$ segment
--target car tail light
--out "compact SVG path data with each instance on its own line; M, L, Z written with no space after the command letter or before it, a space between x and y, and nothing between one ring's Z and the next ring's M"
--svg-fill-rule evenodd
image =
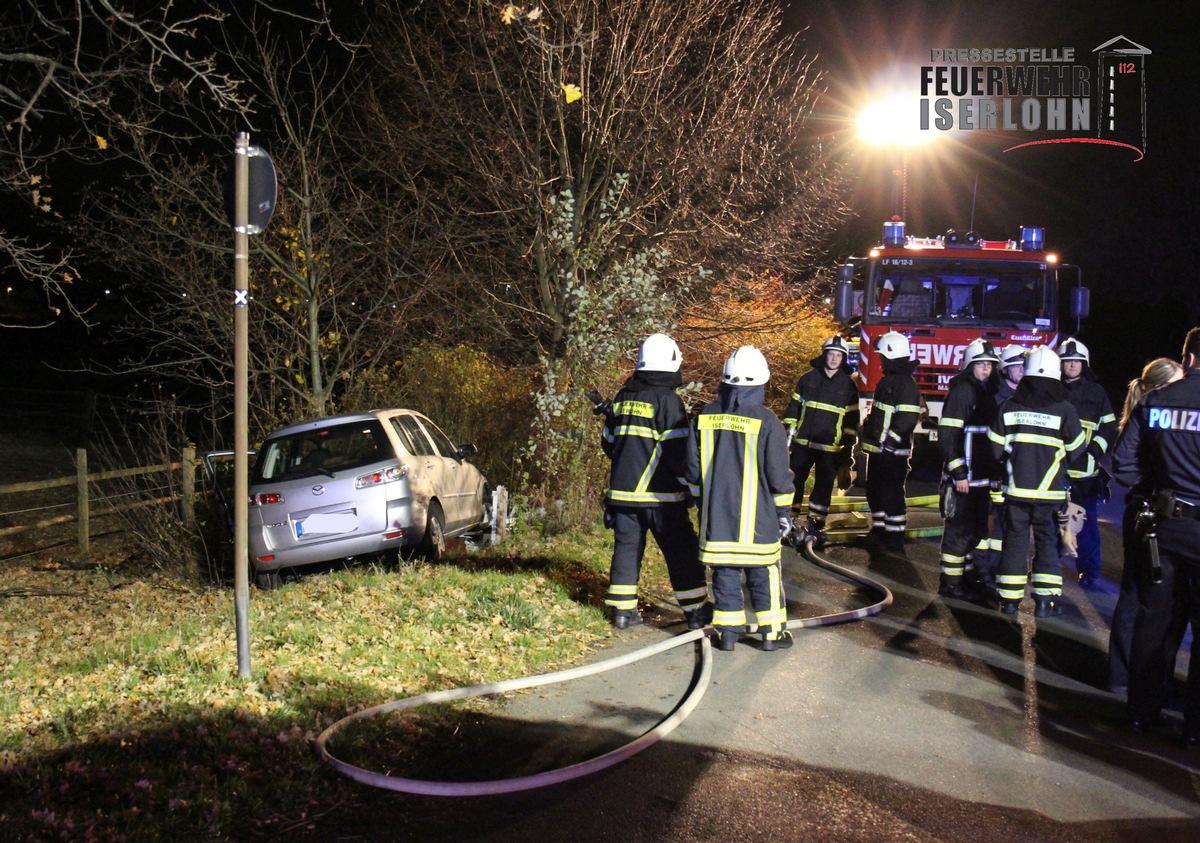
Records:
M255 506L259 506L283 503L285 499L282 493L273 492L271 493L261 493L251 496L251 505Z
M383 483L393 482L402 478L408 473L405 467L393 467L379 470L365 475L359 476L355 481L355 488L360 489L369 487Z
M266 562L273 561L276 557L272 554L268 555L257 557L257 561L262 562Z

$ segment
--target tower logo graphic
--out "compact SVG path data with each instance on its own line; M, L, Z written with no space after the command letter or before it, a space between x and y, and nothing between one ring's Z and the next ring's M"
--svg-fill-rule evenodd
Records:
M1133 146L1144 156L1146 149L1146 114L1145 59L1152 51L1123 36L1117 36L1092 51L1098 54L1098 94L1099 100L1097 138Z

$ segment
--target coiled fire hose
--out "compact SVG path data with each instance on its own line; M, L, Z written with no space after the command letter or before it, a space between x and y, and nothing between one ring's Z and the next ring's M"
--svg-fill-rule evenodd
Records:
M706 630L694 630L623 655L592 664L539 675L429 693L386 703L356 712L330 725L316 738L315 747L319 757L341 774L367 786L420 795L449 796L478 796L510 793L558 784L603 770L631 757L668 735L695 709L709 685L712 671L712 648ZM476 782L450 782L405 778L367 770L335 757L328 749L329 740L346 725L379 716L421 706L521 690L569 681L617 669L693 642L697 649L698 668L687 691L676 707L659 723L632 741L605 754L571 765L527 776ZM814 550L815 536L805 536L800 547L805 558L818 566L875 591L882 599L866 607L807 618L787 619L787 629L813 628L858 620L883 612L892 602L893 594L881 583L824 559ZM909 498L909 506L929 505L933 498ZM849 511L852 507L836 504L833 511Z

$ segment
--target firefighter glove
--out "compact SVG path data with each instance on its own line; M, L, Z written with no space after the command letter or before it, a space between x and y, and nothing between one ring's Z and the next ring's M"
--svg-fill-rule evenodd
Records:
M780 539L787 537L792 528L792 523L790 518L785 516L781 516L778 518L778 522L780 533Z

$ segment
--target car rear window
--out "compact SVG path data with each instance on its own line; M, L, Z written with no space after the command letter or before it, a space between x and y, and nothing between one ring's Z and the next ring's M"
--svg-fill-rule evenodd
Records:
M393 457L389 440L377 419L337 424L267 440L260 450L254 473L254 482L266 482L363 467Z

